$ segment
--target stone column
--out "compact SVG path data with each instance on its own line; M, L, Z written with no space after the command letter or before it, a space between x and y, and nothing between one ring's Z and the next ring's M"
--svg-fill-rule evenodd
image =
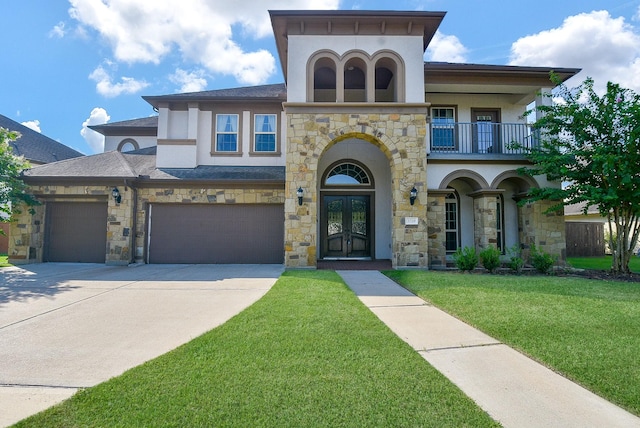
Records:
M558 261L562 262L566 260L566 246L565 225L564 216L562 211L552 212L546 212L551 206L556 205L559 201L548 201L544 200L526 204L518 207L520 239L523 249L523 257L526 258L530 255L529 249L533 243L540 250L550 254L558 258Z
M481 251L490 246L497 246L497 208L496 197L502 192L492 189L475 191L468 195L474 198L474 243L477 251Z
M446 196L451 192L450 188L446 190L428 190L427 210L428 250L428 264L431 269L446 268L446 234L445 230L446 214Z

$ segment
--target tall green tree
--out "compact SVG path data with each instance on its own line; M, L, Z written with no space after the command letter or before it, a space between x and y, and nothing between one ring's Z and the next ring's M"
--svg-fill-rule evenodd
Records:
M612 273L629 273L629 262L640 232L640 96L631 90L609 82L604 95L599 96L594 89L594 82L590 77L576 88L568 88L554 75L551 79L558 85L554 94L554 102L536 108L541 114L533 127L538 131L540 144L529 150L528 157L534 166L520 169L522 173L533 175L545 175L551 180L565 183L562 188L538 188L530 190L528 200L532 201L544 199L560 201L551 210L562 210L565 204L586 203L585 213L590 206L597 206L601 215L608 219L610 246L613 252Z
M39 204L30 192L28 187L20 177L22 172L30 167L29 163L22 157L16 156L13 152L10 142L20 138L20 134L0 127L0 217L5 218L9 218L12 214L20 212L20 207L24 204L29 207Z

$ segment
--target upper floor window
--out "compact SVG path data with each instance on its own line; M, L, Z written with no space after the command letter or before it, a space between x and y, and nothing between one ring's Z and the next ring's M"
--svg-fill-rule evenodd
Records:
M307 70L307 100L311 102L405 102L405 91L404 64L401 57L392 51L382 50L372 55L360 50L351 50L341 56L332 51L318 51L310 57Z
M254 117L254 150L257 152L276 152L276 121L277 115L273 114L256 114Z
M352 58L345 64L344 73L344 101L349 102L363 102L367 101L366 69L366 65L362 59L358 58Z
M452 107L435 107L431 109L432 127L432 147L442 149L455 149L455 109Z
M123 140L119 143L119 144L117 148L118 151L123 152L127 152L134 151L139 149L139 145L138 144L134 139L128 138Z
M384 57L378 61L375 66L375 102L397 102L397 64L392 59Z
M236 114L216 114L216 151L223 152L238 152L238 126L239 116Z
M322 58L316 62L314 67L313 82L314 102L335 102L337 94L336 89L336 65L330 58Z

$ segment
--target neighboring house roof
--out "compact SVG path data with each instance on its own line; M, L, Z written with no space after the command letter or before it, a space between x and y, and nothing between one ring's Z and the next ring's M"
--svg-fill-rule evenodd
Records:
M590 215L594 215L601 216L597 205L590 205L585 215L584 210L587 204L586 202L583 202L574 204L566 205L565 204L564 211L565 216L575 216Z
M286 101L286 87L284 83L276 84L215 90L155 96L143 96L142 98L151 104L155 108L159 108L160 104L172 102L182 102L187 103L201 101L221 101L282 102Z
M0 127L20 133L21 137L10 143L14 154L18 156L22 156L34 164L42 164L84 156L83 154L40 133L2 115L0 115Z
M147 117L129 120L88 126L89 128L106 136L112 136L145 135L154 136L157 134L158 120L158 116L150 116Z
M38 166L24 172L25 182L33 184L56 181L75 182L87 183L93 181L135 180L139 182L151 181L158 182L186 182L266 182L284 184L285 178L285 167L271 166L252 167L248 166L199 166L195 168L156 168L156 147L151 147L125 153L114 151Z

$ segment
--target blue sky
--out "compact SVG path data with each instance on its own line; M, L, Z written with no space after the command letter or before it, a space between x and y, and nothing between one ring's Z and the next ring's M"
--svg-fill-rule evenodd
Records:
M87 129L85 125L133 119L154 114L141 95L155 95L282 82L283 78L277 58L267 9L345 9L446 11L446 15L432 46L425 55L425 60L478 63L580 68L584 70L572 84L578 85L586 76L594 77L597 87L604 87L608 79L640 92L640 1L544 0L523 3L500 0L395 0L182 0L24 0L4 2L0 41L1 62L0 113L86 154L101 152L102 137Z

